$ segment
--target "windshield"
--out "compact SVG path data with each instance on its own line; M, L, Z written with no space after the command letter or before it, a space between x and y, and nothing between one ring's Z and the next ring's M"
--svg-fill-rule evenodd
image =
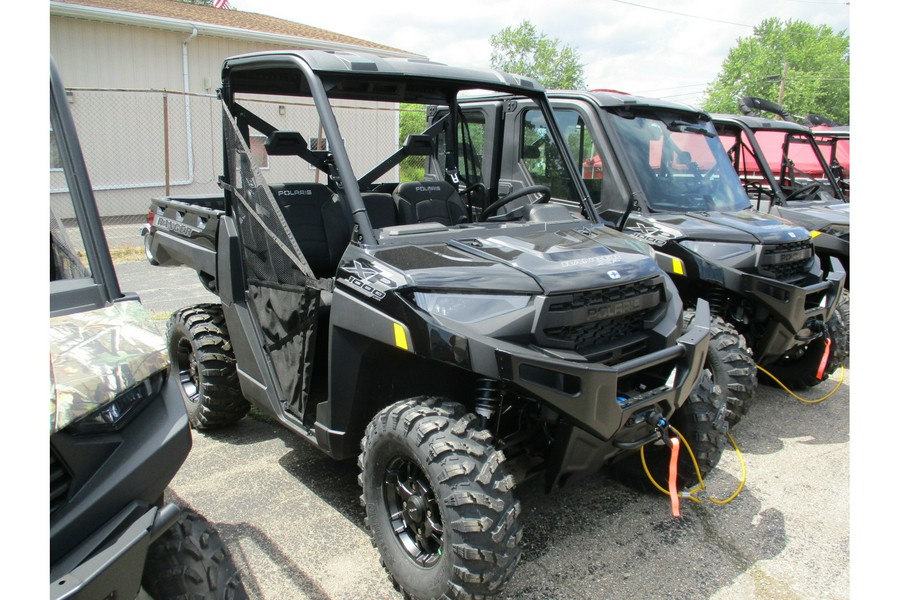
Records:
M816 199L832 200L839 197L826 174L828 166L813 148L815 142L812 136L804 133L781 131L756 131L755 136L768 164L778 179L778 183L785 194L793 199Z
M636 116L632 113L617 114L610 112L612 126L622 143L623 159L629 162L652 210L670 212L709 211L735 211L749 208L749 200L716 135L711 123L692 119L689 115L661 114L647 114Z

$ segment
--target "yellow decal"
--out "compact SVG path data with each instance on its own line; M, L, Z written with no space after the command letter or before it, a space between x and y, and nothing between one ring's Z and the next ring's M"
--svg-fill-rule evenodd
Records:
M672 267L673 273L680 275L684 275L684 265L682 260L677 258L673 257L672 262Z
M394 329L395 345L399 348L405 350L409 350L407 339L404 327L398 323L393 324Z
M814 238L821 234L823 232L817 231L810 231L810 234L812 238Z

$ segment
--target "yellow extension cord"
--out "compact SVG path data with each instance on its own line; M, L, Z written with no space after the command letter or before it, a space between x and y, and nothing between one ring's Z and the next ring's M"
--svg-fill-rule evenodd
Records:
M697 460L688 442L678 430L670 425L669 427L675 432L683 443L688 452L698 477L699 483L693 488L686 492L681 492L679 496L699 503L703 500L694 495L706 489ZM708 500L714 504L723 505L728 503L735 499L743 488L746 481L746 465L740 450L730 433L726 433L728 439L734 448L741 465L741 479L738 487L732 495L725 499L718 499L707 496ZM811 400L802 398L790 390L780 381L762 367L757 366L758 369L770 377L792 396L802 403L813 404L822 402L834 394L841 386L843 382L845 371L842 364L840 378L836 386L827 395L815 400ZM643 445L640 450L641 460L645 473L653 486L668 496L670 492L658 484L651 474L645 456Z
M836 392L841 387L845 373L844 365L841 365L841 373L840 378L836 386L826 395L816 400L810 400L802 398L789 389L772 374L763 368L757 365L757 369L765 374L775 381L778 385L799 401L808 404L815 404L824 401Z

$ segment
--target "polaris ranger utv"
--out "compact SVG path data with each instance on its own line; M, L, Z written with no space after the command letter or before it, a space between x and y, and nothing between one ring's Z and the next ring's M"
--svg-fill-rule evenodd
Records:
M709 309L701 302L691 326L683 328L682 305L672 281L658 268L647 245L603 226L569 159L561 173L582 200L571 207L535 203L513 218L493 219L462 198L504 202L497 187L477 186L459 191L456 138L436 140L445 122L427 125L426 115L437 106L454 106L446 121L455 131L459 96L481 89L533 102L548 119L547 144L562 144L542 88L534 81L493 71L456 68L424 60L404 60L341 52L283 51L238 56L224 61L221 91L225 152L224 196L153 199L146 247L159 267L189 264L222 302L176 310L169 327L169 348L194 427L203 430L240 420L251 403L335 459L357 458L367 523L391 580L409 598L493 596L511 576L519 558L522 527L514 487L530 476L543 473L548 490L620 459L633 462L642 447L657 478L665 470L670 423L686 437L706 472L719 460L725 438L724 401L702 369L708 345ZM500 145L480 150L493 161L505 159ZM425 158L442 166L434 177L424 177ZM531 189L506 190L506 199L527 197ZM696 475L683 468L677 484L696 482Z
M832 167L822 154L813 131L809 127L796 123L753 116L713 114L712 120L719 137L755 208L761 211L781 217L806 228L812 233L817 254L821 257L823 268L828 268L831 256L838 258L847 274L846 289L850 288L850 206Z
M572 157L582 168L582 177L601 216L620 230L653 246L657 263L672 277L688 310L685 317L689 323L700 300L708 301L713 318L707 365L727 395L728 421L733 427L747 411L757 387L756 364L763 365L791 387L810 387L835 370L844 358L845 332L835 307L843 286L844 272L836 260L829 276L824 277L808 231L752 210L706 114L677 104L609 92L549 92L550 101ZM460 146L459 164L470 166L463 178L469 186L483 182L490 186L536 185L556 198L577 200L576 189L558 175L566 162L547 141L547 120L532 102L510 102L497 98L471 99L461 104L460 135L471 143ZM477 148L501 144L507 149L504 162L481 160ZM513 203L507 209L522 210Z
M52 58L50 62L51 184L55 187L50 209L50 347L51 375L49 457L50 599L151 598L199 597L224 600L246 598L242 584L218 535L201 516L163 501L164 491L190 452L191 437L185 408L169 369L164 343L137 296L120 292L62 84ZM65 225L56 212L66 215Z

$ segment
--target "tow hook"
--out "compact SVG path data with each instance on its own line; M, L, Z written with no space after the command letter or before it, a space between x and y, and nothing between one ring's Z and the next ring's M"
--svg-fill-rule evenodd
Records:
M821 320L814 318L809 318L804 325L804 329L810 330L811 334L808 336L795 336L795 339L802 342L808 342L819 338L827 332L826 324Z
M669 424L665 418L659 417L655 428L660 438L667 447L671 449L673 445L672 439L669 434Z

